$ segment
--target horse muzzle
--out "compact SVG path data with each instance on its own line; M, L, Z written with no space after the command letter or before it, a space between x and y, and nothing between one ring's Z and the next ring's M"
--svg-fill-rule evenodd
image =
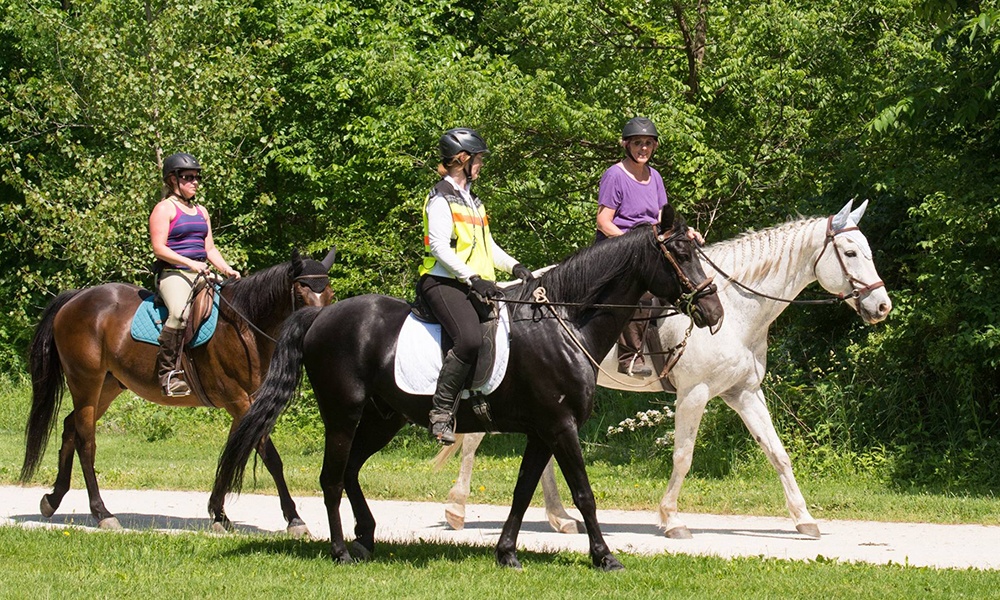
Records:
M713 283L714 277L708 277L689 293L681 297L680 308L693 319L696 326L700 328L709 327L714 327L719 324L724 316L724 311L717 293L717 286Z

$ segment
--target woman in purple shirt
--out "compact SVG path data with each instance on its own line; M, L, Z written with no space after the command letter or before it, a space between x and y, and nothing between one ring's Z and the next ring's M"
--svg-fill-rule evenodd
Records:
M611 237L622 235L637 225L658 223L661 210L668 202L663 181L659 173L648 164L658 145L658 132L650 119L643 117L634 117L624 125L620 143L625 151L625 158L605 171L600 181L598 203L596 243ZM652 370L646 365L641 352L643 339L650 314L648 307L637 311L619 338L618 347L619 372L638 377L652 376ZM652 306L652 295L647 294L639 301L642 306ZM688 233L694 239L703 242L700 234L693 229Z
M194 201L202 178L200 165L191 154L177 153L164 158L162 171L163 181L162 199L154 208L149 218L150 239L156 260L154 264L158 291L169 313L159 338L160 345L157 360L157 373L165 396L188 396L191 389L182 377L183 373L179 368L180 354L193 286L198 273L209 273L209 263L227 277L239 279L240 274L230 267L214 244L209 216L206 210Z

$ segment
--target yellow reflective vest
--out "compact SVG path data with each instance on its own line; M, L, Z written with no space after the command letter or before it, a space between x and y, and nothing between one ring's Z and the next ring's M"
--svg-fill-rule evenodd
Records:
M419 274L424 275L434 268L438 260L431 253L429 241L429 228L427 216L427 204L433 196L441 195L446 199L451 210L453 225L451 246L459 258L483 279L492 281L496 280L492 250L491 237L488 220L484 206L474 194L472 204L464 200L449 182L442 179L432 190L424 204L423 217L424 242L425 252Z

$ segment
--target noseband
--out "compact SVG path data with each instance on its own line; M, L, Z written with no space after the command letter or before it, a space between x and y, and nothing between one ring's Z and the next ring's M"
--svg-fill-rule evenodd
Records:
M814 272L827 247L832 245L839 264L845 277L850 283L853 288L851 294L837 294L841 300L852 299L859 299L862 295L866 295L877 289L884 287L886 286L882 280L869 284L864 283L851 275L848 271L846 264L840 251L835 242L836 235L847 232L861 230L856 226L848 227L835 231L832 226L834 216L830 216L827 221L827 225L826 236L823 248L814 263L813 268Z
M673 254L666 246L670 242L685 235L682 231L675 232L668 236L660 236L657 232L655 223L652 226L656 242L665 257L675 270L680 284L687 292L680 295L677 304L688 317L695 309L698 302L703 298L717 293L717 288L713 281L714 277L708 277L698 285L694 284L683 271Z

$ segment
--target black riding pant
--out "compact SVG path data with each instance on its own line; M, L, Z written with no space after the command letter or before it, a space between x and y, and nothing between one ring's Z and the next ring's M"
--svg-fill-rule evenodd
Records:
M474 364L482 343L482 333L479 316L469 297L469 287L460 281L450 278L431 275L427 275L418 280L417 291L422 297L435 317L440 322L445 333L452 339L454 344L452 350L456 357L467 364Z

